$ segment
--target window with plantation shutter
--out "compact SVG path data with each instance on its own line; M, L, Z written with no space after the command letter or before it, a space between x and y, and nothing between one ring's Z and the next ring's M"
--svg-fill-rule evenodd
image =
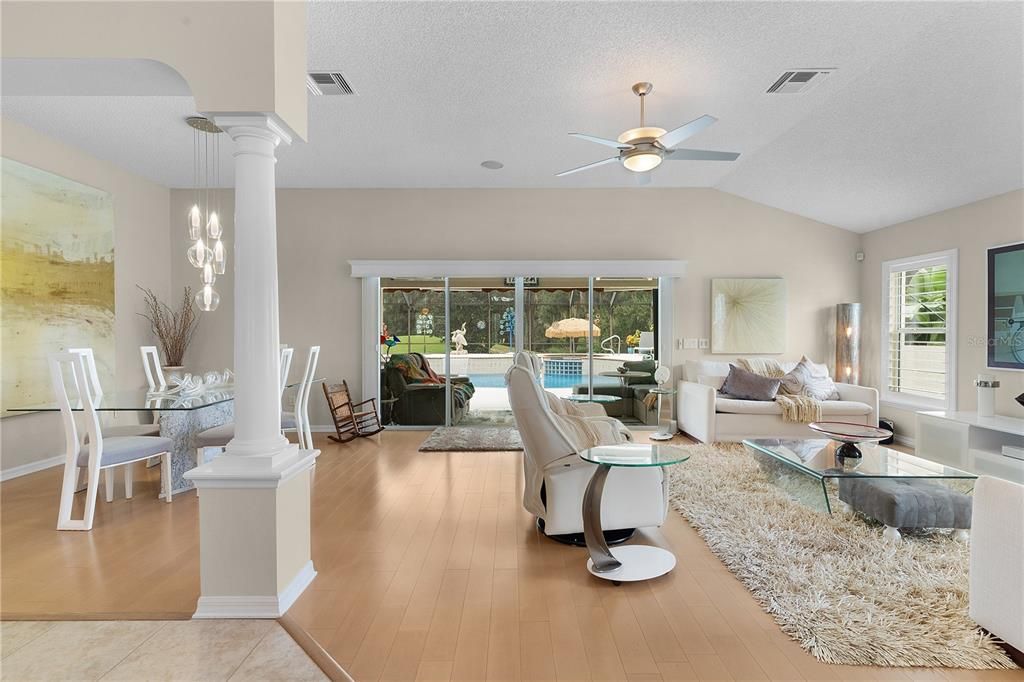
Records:
M883 337L881 347L881 392L883 400L928 408L955 409L955 323L956 265L957 251L953 251L887 262L883 264Z

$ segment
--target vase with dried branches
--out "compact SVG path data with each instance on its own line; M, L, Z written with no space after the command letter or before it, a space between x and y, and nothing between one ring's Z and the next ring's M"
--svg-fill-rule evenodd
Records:
M159 299L151 289L138 286L143 293L146 312L138 314L148 320L153 332L158 340L166 367L180 368L183 364L185 353L198 326L199 320L194 304L193 292L190 287L184 287L184 294L178 307L174 309Z

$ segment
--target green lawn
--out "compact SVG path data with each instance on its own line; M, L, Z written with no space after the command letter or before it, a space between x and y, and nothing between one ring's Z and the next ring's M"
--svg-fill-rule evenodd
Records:
M444 354L445 350L445 344L442 338L434 336L416 335L405 336L399 335L401 342L391 348L390 354L396 354L416 352L427 354L434 353ZM387 354L387 347L381 343L381 352Z

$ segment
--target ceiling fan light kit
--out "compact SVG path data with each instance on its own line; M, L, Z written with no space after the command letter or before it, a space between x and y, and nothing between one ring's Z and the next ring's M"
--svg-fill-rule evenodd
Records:
M627 130L613 140L581 133L569 133L571 136L615 148L619 155L555 174L559 177L618 161L626 169L639 174L646 174L657 167L665 160L713 160L732 161L739 157L738 153L703 150L680 149L675 146L705 129L717 120L712 116L704 115L671 131L658 127L647 126L645 120L645 99L653 90L653 84L646 82L633 84L632 90L640 99L640 127ZM637 176L645 185L649 180L649 175Z

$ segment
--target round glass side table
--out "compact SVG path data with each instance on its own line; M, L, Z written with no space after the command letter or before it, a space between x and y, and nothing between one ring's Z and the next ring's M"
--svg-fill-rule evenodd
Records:
M669 419L663 423L662 418L663 414L662 407L663 396L674 396L677 392L675 389L658 387L648 392L657 396L657 401L658 427L657 431L648 436L649 440L662 441L671 440L674 435L671 428L672 413L670 404Z
M619 396L600 394L581 393L579 394L571 394L565 397L566 399L572 402L582 402L605 403L616 402L623 399Z
M600 446L582 451L579 456L584 460L598 465L586 489L582 505L584 535L590 558L587 564L588 571L597 577L617 582L647 580L666 574L674 568L676 560L672 553L659 547L643 545L627 545L610 549L606 543L601 525L601 500L606 479L612 467L662 467L689 460L689 454L681 447L656 444L621 444L608 446Z

